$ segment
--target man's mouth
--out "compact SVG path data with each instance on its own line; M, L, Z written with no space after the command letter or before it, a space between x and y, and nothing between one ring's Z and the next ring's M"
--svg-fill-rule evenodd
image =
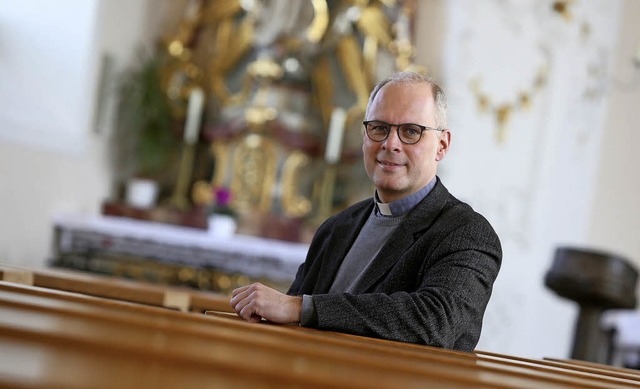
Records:
M395 166L401 166L404 164L400 163L396 163L391 161L379 160L378 159L378 163L384 166L394 167Z

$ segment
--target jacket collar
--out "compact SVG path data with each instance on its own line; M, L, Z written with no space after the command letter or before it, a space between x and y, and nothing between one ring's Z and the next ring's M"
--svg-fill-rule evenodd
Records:
M366 292L375 285L415 242L425 230L429 229L445 205L450 194L438 178L435 186L431 192L410 211L406 218L397 228L367 270L354 290L355 294ZM373 202L371 206L359 209L352 217L346 219L335 227L328 261L323 264L321 271L325 271L329 277L321 277L323 280L322 285L315 285L321 293L326 293L329 289L342 260L346 255L362 226L372 210Z

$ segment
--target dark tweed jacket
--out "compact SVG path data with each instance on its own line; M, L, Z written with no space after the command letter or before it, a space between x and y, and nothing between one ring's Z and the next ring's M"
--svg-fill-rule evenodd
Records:
M311 244L306 260L300 267L288 295L312 295L317 314L316 328L400 341L424 344L472 352L479 340L484 312L492 291L492 286L500 268L502 253L499 239L488 221L469 206L452 196L438 178L434 188L407 216L394 232L366 272L352 294L327 294L340 265L372 210L374 202L370 199L358 203L325 221L319 228Z

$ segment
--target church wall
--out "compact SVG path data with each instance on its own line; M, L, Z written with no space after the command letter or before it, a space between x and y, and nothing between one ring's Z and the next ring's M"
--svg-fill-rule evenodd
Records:
M622 255L632 261L640 270L640 240L638 236L640 232L640 173L636 170L640 163L640 155L637 150L640 143L640 128L638 112L640 105L640 2L627 0L624 4L621 20L615 62L607 87L610 94L608 111L606 115L598 166L594 199L590 214L588 233L589 241L596 247ZM640 296L640 285L636 295Z
M633 231L635 221L630 216L626 225L611 226L620 211L615 201L602 204L603 195L611 199L621 177L630 173L622 164L599 166L606 153L618 154L617 148L630 143L631 119L619 123L620 130L610 134L611 106L621 109L627 105L612 101L615 88L613 66L620 56L631 57L632 51L620 52L618 46L620 16L627 15L624 23L634 25L630 2L593 1L569 4L564 13L554 11L548 2L526 1L427 1L435 12L422 11L422 16L433 19L441 38L425 34L418 36L418 51L441 47L441 57L420 53L442 82L449 95L452 142L451 151L440 167L440 175L451 191L485 215L493 224L502 240L504 252L504 264L487 311L484 331L478 347L499 352L536 357L545 356L566 357L570 350L577 307L572 302L559 298L544 285L544 277L552 262L554 251L558 246L603 247L618 253L636 244L632 238L626 245L619 245L622 234L612 233L594 238L593 220L602 227ZM618 202L628 198L629 210L634 209L638 191L634 180L627 179ZM608 189L601 186L602 169L611 169ZM627 117L635 116L632 109L618 116ZM630 151L625 156L634 161ZM421 47L421 39L428 42Z
M101 202L110 195L111 176L108 144L110 135L116 75L130 64L141 41L148 44L155 35L153 15L161 15L166 2L113 0L105 1L67 1L60 3L31 0L27 2L6 2L0 6L0 26L5 37L15 37L15 42L3 41L0 57L0 166L0 205L2 212L0 223L0 262L29 266L44 266L50 255L53 236L51 225L57 214L99 215ZM104 98L99 100L100 69L104 67L103 54L109 54L110 62L107 66L107 81ZM148 13L154 4L158 14ZM31 37L31 41L19 41Z

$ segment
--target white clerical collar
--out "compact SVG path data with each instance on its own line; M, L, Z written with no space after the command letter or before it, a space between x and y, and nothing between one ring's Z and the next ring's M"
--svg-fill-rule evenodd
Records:
M377 206L380 213L385 216L393 216L389 203L383 203L376 201Z

